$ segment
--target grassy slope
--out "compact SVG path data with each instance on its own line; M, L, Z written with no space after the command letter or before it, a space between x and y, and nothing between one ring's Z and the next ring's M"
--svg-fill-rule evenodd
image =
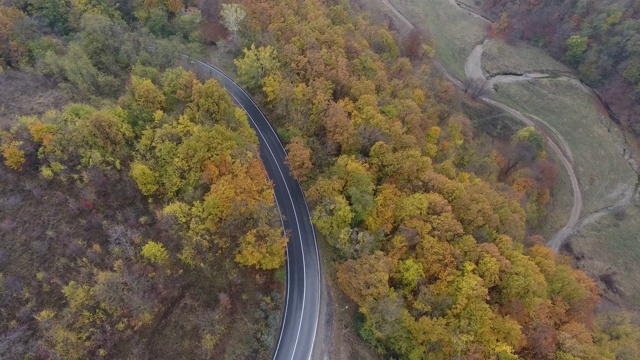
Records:
M483 69L490 76L507 72L523 73L532 72L543 72L547 73L566 72L571 71L566 66L558 62L539 49L526 44L520 44L517 46L510 45L500 39L492 39L485 45L482 59Z
M576 257L581 259L578 266L598 281L606 296L640 310L640 220L640 209L637 205L628 207L625 211L617 214L611 214L603 216L581 229L571 241L571 246ZM613 281L613 287L604 283L602 278L603 274L610 274Z
M502 84L494 98L518 110L540 117L558 132L565 141L572 153L574 166L578 174L584 201L584 213L589 213L614 204L622 198L616 193L625 186L632 186L637 176L622 157L617 147L622 145L621 135L616 127L612 126L608 132L605 120L599 111L590 94L584 92L568 81L558 80L541 80L534 82L526 82Z
M50 109L59 108L67 102L66 95L54 85L41 76L15 71L5 71L0 73L0 126L4 126L8 125L19 115L41 115Z
M436 57L453 75L460 79L465 78L464 67L468 55L476 44L482 41L486 32L486 23L453 6L446 0L389 0L395 7L416 26L431 33L436 45Z

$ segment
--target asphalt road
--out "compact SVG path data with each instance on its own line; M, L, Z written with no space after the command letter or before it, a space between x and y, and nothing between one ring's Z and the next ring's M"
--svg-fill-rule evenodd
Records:
M275 131L264 115L247 93L222 72L213 66L197 61L202 66L208 68L211 76L220 82L237 104L245 110L253 127L259 137L261 157L269 177L274 183L275 197L283 219L283 225L290 235L287 247L286 274L286 299L281 332L273 356L273 360L306 360L311 359L317 330L320 304L320 287L321 273L316 236L310 218L309 210L302 190L298 182L290 175L288 167L285 162L286 152Z

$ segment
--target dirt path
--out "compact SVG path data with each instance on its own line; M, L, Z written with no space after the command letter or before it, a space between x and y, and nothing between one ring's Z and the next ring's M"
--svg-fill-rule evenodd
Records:
M468 79L475 79L488 80L482 69L481 62L482 55L484 51L484 46L487 42L487 38L480 44L476 45L469 55L466 61L464 66L465 74Z
M555 140L545 135L548 145L560 160L567 171L569 175L573 193L574 200L570 218L566 225L556 233L553 237L546 245L557 252L569 236L573 231L580 218L583 206L582 193L581 193L577 176L569 157L571 157L569 149L565 147L568 157L561 149L561 147L556 144ZM482 71L481 60L482 54L484 50L483 43L476 46L469 56L465 64L465 73L469 79L487 79ZM479 100L491 105L495 106L517 118L527 125L536 127L536 123L531 118L520 112L506 105L482 95ZM391 12L395 14L410 30L416 27L387 0L381 0ZM460 88L464 88L464 84L447 71L442 64L435 60L436 67L440 69L444 75ZM550 128L551 132L557 133L554 128ZM462 9L472 14L476 14L460 7ZM452 1L459 7L455 0Z

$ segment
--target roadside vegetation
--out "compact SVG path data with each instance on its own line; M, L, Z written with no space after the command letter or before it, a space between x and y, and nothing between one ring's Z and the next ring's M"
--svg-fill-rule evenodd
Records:
M79 359L96 358L208 359L269 358L277 340L283 305L283 267L286 242L274 204L272 185L259 159L258 141L243 111L235 107L224 89L214 80L200 81L192 72L173 67L176 51L202 51L201 11L184 12L184 5L172 2L119 7L109 2L72 3L43 1L15 2L0 7L2 63L2 96L0 198L0 359L45 358Z

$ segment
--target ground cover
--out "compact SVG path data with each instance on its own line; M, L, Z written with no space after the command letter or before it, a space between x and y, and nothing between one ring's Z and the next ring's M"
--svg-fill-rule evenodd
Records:
M610 213L600 217L579 230L571 240L569 248L578 260L579 267L598 282L600 287L607 297L637 310L640 309L640 243L640 209L637 204Z

